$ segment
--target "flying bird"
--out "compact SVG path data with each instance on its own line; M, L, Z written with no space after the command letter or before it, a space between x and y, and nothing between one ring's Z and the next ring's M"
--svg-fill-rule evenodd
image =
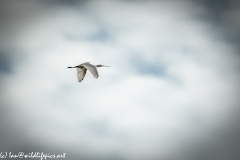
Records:
M99 76L98 72L97 67L109 67L111 66L100 65L102 64L96 65L94 65L88 62L84 62L86 63L83 63L77 66L73 67L66 67L69 68L76 68L77 70L78 83L79 82L81 82L84 78L87 71L88 70L89 70L96 80Z

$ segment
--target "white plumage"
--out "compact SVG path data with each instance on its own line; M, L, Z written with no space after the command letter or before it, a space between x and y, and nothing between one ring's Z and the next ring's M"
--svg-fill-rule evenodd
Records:
M77 68L76 67L77 71L78 82L80 82L84 79L87 69L83 68Z
M96 80L99 76L97 69L97 66L93 65L88 62L84 63L79 65L82 66L91 72L91 73L94 77Z
M87 71L88 70L89 70L96 80L99 76L98 72L97 67L111 67L109 66L99 65L95 65L88 63L90 62L86 62L84 63L83 63L77 66L73 67L67 67L70 68L76 68L77 70L78 83L79 82L81 82L84 78Z

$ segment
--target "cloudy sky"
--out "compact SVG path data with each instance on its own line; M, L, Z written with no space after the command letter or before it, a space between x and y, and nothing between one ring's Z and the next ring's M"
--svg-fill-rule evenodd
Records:
M12 0L1 0L0 5L0 133L0 151L17 153L21 151L26 153L39 152L57 154L66 153L66 159L73 160L219 160L240 160L240 108L240 73L240 46L240 2L223 0L219 1L189 1L185 0L177 1L81 1L71 0L67 1L59 0L50 1ZM110 65L112 68L99 68L100 77L96 80L88 71L83 82L77 83L76 69L67 69L67 67L77 65L87 61L96 64Z

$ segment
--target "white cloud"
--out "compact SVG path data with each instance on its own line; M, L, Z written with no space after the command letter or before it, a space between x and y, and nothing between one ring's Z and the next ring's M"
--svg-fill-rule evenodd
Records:
M132 2L116 1L105 3L91 1L86 3L82 8L58 7L52 8L40 18L33 20L31 25L23 30L23 34L14 46L20 47L27 59L19 66L14 66L14 74L2 74L2 104L9 106L13 109L10 116L12 123L28 129L23 137L31 140L34 145L56 147L60 146L64 149L70 150L78 156L78 150L82 150L81 154L91 157L99 155L103 157L113 154L120 155L126 159L175 158L183 152L192 144L207 140L214 130L221 128L220 123L226 118L223 114L234 112L235 106L239 104L239 100L234 96L239 94L239 86L236 80L240 76L235 74L239 59L231 45L212 41L211 26L207 23L194 19L191 15L205 14L204 8L200 8L188 2L175 3L157 2ZM77 83L76 70L65 69L67 66L76 65L89 60L94 64L102 64L111 65L111 68L99 68L100 76L96 81L89 72L81 83ZM138 57L148 64L156 64L153 66L164 66L165 76L141 74L137 69L140 65ZM104 27L106 40L91 38L101 33ZM17 122L18 117L22 120Z

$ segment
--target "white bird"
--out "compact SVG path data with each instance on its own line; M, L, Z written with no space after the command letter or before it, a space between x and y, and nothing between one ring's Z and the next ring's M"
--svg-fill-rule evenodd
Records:
M109 67L111 66L100 65L102 64L96 65L91 64L88 62L84 62L86 63L83 63L77 66L73 67L66 67L69 68L76 68L77 70L78 83L79 82L81 82L84 78L87 70L89 70L96 80L99 76L98 71L97 72L97 67Z

